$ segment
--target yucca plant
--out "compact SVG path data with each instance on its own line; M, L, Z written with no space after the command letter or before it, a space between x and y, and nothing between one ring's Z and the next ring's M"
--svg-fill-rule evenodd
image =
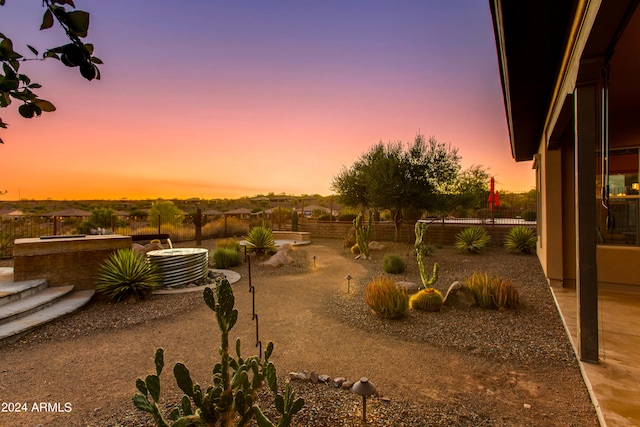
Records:
M213 252L212 257L214 262L214 266L219 269L225 269L237 266L241 264L241 258L240 254L238 250L224 247L217 247Z
M517 226L510 229L505 237L505 246L508 252L518 252L527 254L531 254L536 251L537 241L537 237L533 229L521 226Z
M386 254L383 259L383 269L386 273L393 274L401 274L405 272L406 266L404 262L398 255L392 254Z
M491 239L484 228L475 226L464 229L456 235L455 242L455 247L463 251L473 253L477 253L483 250L487 245Z
M519 295L517 290L511 281L506 280L499 276L489 276L487 272L481 273L475 272L472 276L466 279L466 283L473 293L479 306L483 308L502 310L516 308L519 306Z
M275 243L271 229L263 226L258 226L251 229L246 238L248 246L248 250L252 251L258 254L263 254L273 252L275 252Z
M388 277L381 276L368 284L365 290L365 301L370 308L377 314L383 318L388 319L398 319L404 317L408 310L409 306L409 298L406 290L400 289L396 286L396 282Z
M112 254L99 268L96 283L96 291L115 301L120 301L130 298L142 299L148 295L159 286L160 278L155 266L148 262L147 258L143 255L137 253L130 249L120 249Z

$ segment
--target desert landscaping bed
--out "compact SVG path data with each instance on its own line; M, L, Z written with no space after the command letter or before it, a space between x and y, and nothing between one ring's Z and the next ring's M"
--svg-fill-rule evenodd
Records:
M382 273L382 258L385 253L399 254L407 264L407 271L396 279L421 282L411 244L386 243L383 250L372 252L372 260L357 260L335 240L314 241L311 245L294 249L292 265L274 270L260 266L258 260L252 260L252 276L257 287L263 339L275 340L274 362L283 381L290 371L309 371L356 380L364 374L378 385L379 395L368 400L367 417L369 426L596 426L597 418L543 274L535 256L509 254L496 246L481 254L467 255L448 247L435 250L426 263L439 262L441 275L434 286L444 292L453 281L461 281L475 271L485 271L512 279L520 293L521 305L517 310L505 311L444 309L441 313L411 312L402 320L385 320L375 316L364 302L363 291L368 280ZM133 408L130 398L135 392L135 378L152 372L155 346L163 346L172 364L175 357L200 374L200 384L209 384L208 373L216 359L215 326L199 292L185 294L154 296L137 304L114 304L103 301L93 302L82 311L43 327L14 344L0 348L0 397L3 401L72 399L73 411L67 414L0 414L0 425L151 426L151 418ZM296 392L308 402L295 419L295 426L361 426L361 400L351 392L327 385L291 380ZM245 264L237 269L244 278L233 286L241 316L250 313ZM163 376L163 401L170 405L181 397L169 369ZM250 321L238 326L240 336L253 336ZM242 338L245 354L255 353L251 340ZM265 391L262 407L272 402ZM346 273L353 277L347 289Z

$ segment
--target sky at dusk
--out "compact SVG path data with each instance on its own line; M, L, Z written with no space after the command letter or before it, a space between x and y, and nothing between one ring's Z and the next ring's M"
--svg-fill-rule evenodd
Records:
M535 185L531 162L516 163L511 156L488 1L474 0L260 1L74 0L78 8L92 13L88 39L95 47L94 54L103 60L101 81L87 82L78 73L54 60L23 62L20 69L44 87L37 94L55 104L57 111L29 121L17 115L17 102L0 112L9 129L0 131L0 190L8 191L0 200L45 199L231 198L270 193L330 195L332 178L377 142L412 141L418 133L458 147L463 166L482 165L495 177L497 190L528 191ZM13 40L15 49L26 55L28 43L41 51L66 42L59 28L38 31L44 10L39 0L8 0L0 10L0 31Z

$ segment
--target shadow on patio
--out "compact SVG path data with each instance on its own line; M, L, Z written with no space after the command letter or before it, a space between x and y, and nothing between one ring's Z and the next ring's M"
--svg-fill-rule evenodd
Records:
M597 410L602 425L610 427L619 426L636 426L640 425L640 363L640 318L637 314L640 306L640 293L636 292L600 289L598 302L599 316L599 356L600 364L584 363L580 362L582 372ZM552 288L557 304L572 340L575 350L577 343L577 305L575 288Z

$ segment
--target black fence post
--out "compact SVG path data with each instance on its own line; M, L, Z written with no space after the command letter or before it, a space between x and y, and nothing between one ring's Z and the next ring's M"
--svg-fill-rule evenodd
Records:
M197 208L196 214L194 219L196 244L197 246L201 246L202 242L202 221L201 208Z

